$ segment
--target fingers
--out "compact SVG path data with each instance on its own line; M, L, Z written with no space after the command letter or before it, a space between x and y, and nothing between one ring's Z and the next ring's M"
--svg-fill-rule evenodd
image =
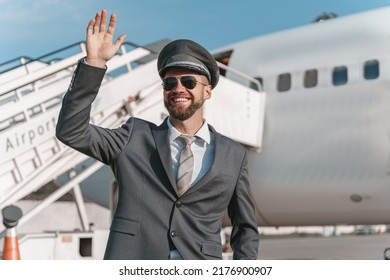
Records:
M107 11L103 9L102 11L97 13L95 17L96 18L91 19L88 25L87 30L87 36L93 36L91 35L97 34L101 32L105 32L107 21ZM113 35L115 30L116 20L116 14L112 14L110 18L110 21L107 29L107 33L111 35ZM116 47L119 48L123 43L126 37L126 35L123 35L119 36L115 43Z
M88 25L87 30L87 35L92 35L93 33L93 31L95 23L95 18L93 19L91 19Z
M93 33L98 33L100 30L99 31L101 19L101 12L98 12L96 15L94 20Z
M95 18L90 21L87 29L89 34L91 34L98 33L102 31L104 32L106 27L107 15L107 11L103 9L101 12L96 13Z
M105 32L106 27L107 15L107 11L103 9L101 12L101 17L100 28L100 32L103 32L101 31Z
M116 14L112 14L110 18L110 21L107 32L112 35L114 34L116 22Z
M107 12L104 8L101 12L96 13L95 18L90 21L87 28L87 33L89 34L93 34L101 32L105 32L106 28L107 20ZM116 15L112 14L110 18L109 27L108 25L107 33L113 35L115 30L116 20Z

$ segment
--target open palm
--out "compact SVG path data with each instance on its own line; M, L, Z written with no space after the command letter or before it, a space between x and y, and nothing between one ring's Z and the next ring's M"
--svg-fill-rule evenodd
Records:
M107 14L107 10L103 10L96 14L95 18L90 21L88 25L87 32L86 47L87 51L87 55L86 62L93 66L104 68L108 60L110 60L117 52L124 41L126 35L119 36L117 40L113 44L113 37L115 29L116 21L116 14L111 14L110 21L106 32Z

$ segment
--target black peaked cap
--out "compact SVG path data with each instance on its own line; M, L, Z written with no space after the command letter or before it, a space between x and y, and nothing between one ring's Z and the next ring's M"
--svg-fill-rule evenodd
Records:
M217 63L212 55L204 47L193 41L184 39L176 40L169 43L162 49L158 57L157 66L160 77L163 78L167 70L170 68L176 67L190 69L208 77L209 81L213 89L217 85L219 78L219 69Z

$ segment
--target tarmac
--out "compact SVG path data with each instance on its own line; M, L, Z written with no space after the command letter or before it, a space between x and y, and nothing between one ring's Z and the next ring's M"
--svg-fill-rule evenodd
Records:
M270 238L266 236L260 236L259 254L258 259L263 260L384 260L384 250L390 247L390 233L382 233L384 234L361 235L348 235L325 237L286 237ZM390 258L390 251L388 255Z

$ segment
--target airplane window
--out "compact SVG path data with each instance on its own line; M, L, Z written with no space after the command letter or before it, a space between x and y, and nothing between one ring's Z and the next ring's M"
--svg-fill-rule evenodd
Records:
M277 89L280 92L288 91L291 87L291 74L289 73L283 73L285 74L281 74L278 76Z
M317 85L318 79L318 73L316 69L311 69L313 70L309 70L305 71L304 82L304 87L307 88L315 87Z
M337 86L346 84L348 80L348 74L347 67L343 66L339 66L341 67L335 67L333 70L333 85Z
M368 80L378 78L379 74L379 62L376 60L370 60L372 61L367 61L364 66L364 78Z

